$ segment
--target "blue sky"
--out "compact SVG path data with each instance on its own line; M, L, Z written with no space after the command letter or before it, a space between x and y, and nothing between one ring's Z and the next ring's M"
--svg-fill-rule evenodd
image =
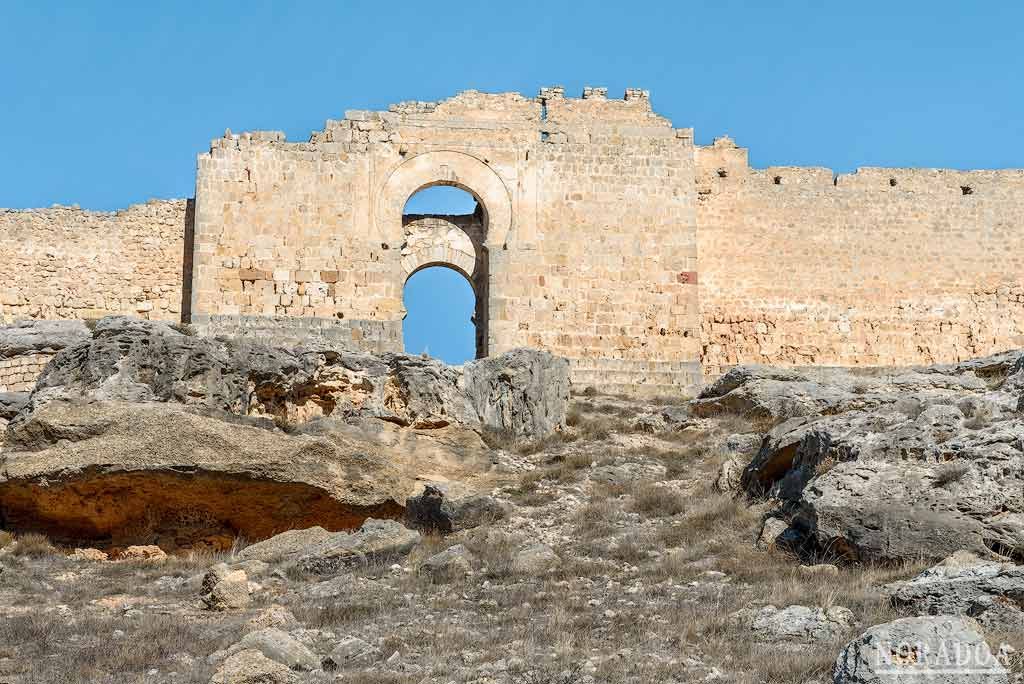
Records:
M574 96L586 85L604 85L616 97L629 85L650 89L655 108L679 126L694 126L699 144L726 133L751 150L752 164L825 165L842 172L865 166L1024 167L1024 51L1020 50L1024 3L947 1L859 2L626 2L340 2L76 2L0 0L0 126L4 141L0 162L0 207L27 207L77 203L87 208L112 209L153 197L181 197L193 194L195 156L226 129L283 129L291 140L301 140L346 109L379 108L404 99L436 100L467 88L535 94L539 86L561 84Z

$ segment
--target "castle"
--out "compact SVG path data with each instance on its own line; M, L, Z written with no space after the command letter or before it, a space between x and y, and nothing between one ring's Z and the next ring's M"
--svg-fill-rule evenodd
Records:
M303 142L289 142L281 132L227 133L199 156L194 200L157 200L109 214L66 207L0 211L0 315L5 323L26 318L94 318L115 312L191 324L204 334L255 335L285 344L316 337L359 350L402 350L403 288L409 276L425 266L446 265L467 277L476 293L477 351L480 356L523 346L542 348L571 359L573 383L613 391L660 393L696 388L705 378L741 362L793 365L906 365L952 361L1024 345L1024 170L972 171L867 168L837 176L829 168L749 168L746 151L724 137L707 146L695 145L692 129L676 127L653 111L646 91L630 89L618 100L596 87L573 99L559 87L541 89L538 97L468 91L440 103L404 102L384 111L350 111ZM464 216L402 216L408 197L431 185L459 186L477 198L477 212ZM46 358L0 361L0 390L26 383Z

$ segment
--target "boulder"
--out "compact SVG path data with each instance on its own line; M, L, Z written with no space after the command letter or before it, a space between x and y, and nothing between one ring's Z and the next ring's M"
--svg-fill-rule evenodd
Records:
M133 530L148 530L147 537L169 552L184 542L202 547L211 538L218 549L227 550L236 536L261 541L284 529L320 526L337 530L357 528L367 517L399 518L422 473L470 482L490 466L485 447L476 432L457 428L410 432L391 423L376 421L370 426L333 422L318 424L315 434L289 434L197 414L174 404L153 403L52 401L38 408L13 431L0 461L0 509L12 530L39 531L70 544L91 540L111 540L119 546L142 541L125 534ZM194 511L190 529L182 525L181 510Z
M336 533L303 549L295 562L299 568L313 574L330 574L354 565L375 562L389 562L408 554L421 538L419 533L405 527L396 521L368 519L357 531Z
M252 649L239 651L226 658L210 680L210 684L288 684L291 680L291 673L287 666L269 659L258 650Z
M1007 684L1009 680L1006 670L991 651L976 622L968 618L939 616L905 618L872 627L847 644L835 662L833 673L833 684Z
M855 624L854 614L847 608L836 606L825 608L814 608L798 605L794 605L781 609L770 604L761 608L741 611L736 616L740 621L748 626L756 640L763 642L783 642L787 644L808 644L835 640L847 633Z
M519 437L537 438L545 436L565 425L569 395L569 361L546 352L524 349L517 349L496 357L478 360L465 364L463 372L463 387L471 405L485 427Z
M159 546L151 545L133 545L126 548L119 554L119 560L130 561L161 561L166 560L167 554Z
M527 575L541 575L561 565L561 558L547 545L540 543L536 543L527 546L518 551L513 558L512 567L515 572Z
M75 560L94 562L101 562L110 559L107 553L95 548L76 548L69 557Z
M793 387L774 387L771 396L798 398L804 408L771 429L741 476L741 486L751 495L777 500L790 518L792 536L801 538L805 547L852 560L900 561L915 558L941 559L960 549L1017 558L1024 554L1024 511L1019 494L1024 485L1024 425L1013 411L1016 398L1004 390L1024 374L1018 363L1024 355L1017 352L986 362L894 372L890 375L859 375L838 369L817 371L813 378L794 371L775 371L744 368L722 379L706 392L709 402L736 393L761 396L765 381ZM809 388L808 381L827 389L823 394ZM976 376L981 369L997 375ZM835 392L850 395L838 401Z
M429 578L436 583L444 583L459 579L471 572L474 558L464 545L459 544L448 548L430 557L423 562L418 569L419 573Z
M842 368L810 368L794 369L774 368L756 365L734 367L705 389L690 405L694 414L700 416L732 414L780 421L795 417L830 414L856 410L870 410L895 403L899 397L915 393L936 392L954 395L970 392L985 392L987 383L978 377L967 367L936 367L920 370L899 370L887 375L869 375Z
M275 628L285 630L293 629L298 626L298 622L294 615L287 609L278 605L271 605L263 610L246 622L246 628L251 631L269 628Z
M985 627L993 630L1024 631L1024 566L983 560L970 553L958 552L941 563L921 573L913 579L888 585L885 589L896 606L919 615L962 615L974 618Z
M379 653L379 649L363 640L353 636L346 636L333 648L329 654L322 659L321 663L324 670L330 672L337 670L348 664L369 660Z
M508 512L506 507L491 496L480 494L453 493L448 486L440 484L427 484L421 494L407 499L405 510L405 521L408 526L420 530L445 534L474 527L501 519L507 516Z
M224 563L219 563L211 567L202 580L200 598L207 609L215 611L221 611L245 608L251 601L248 579L246 573L241 570L232 570Z
M268 658L287 667L292 670L307 671L318 669L320 665L320 660L311 650L286 632L276 628L270 627L247 633L235 646L228 650L244 651L249 650L256 650Z
M740 488L741 476L743 471L744 465L738 458L729 458L722 463L720 467L714 483L714 488L718 491L724 493L730 493L736 491Z
M762 526L754 546L759 549L765 550L774 548L780 544L784 544L785 536L789 529L789 524L785 521L778 518L769 516L762 521Z
M278 562L294 561L308 548L331 537L334 533L318 526L309 528L286 531L264 540L248 546L238 553L238 558L243 561L257 560L269 563Z

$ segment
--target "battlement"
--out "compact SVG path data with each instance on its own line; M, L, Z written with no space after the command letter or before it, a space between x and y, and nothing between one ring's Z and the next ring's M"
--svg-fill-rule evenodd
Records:
M627 88L621 98L609 100L607 87L585 86L579 98L566 97L564 86L540 87L537 97L531 98L517 92L487 93L468 89L442 101L403 101L389 106L387 110L347 110L341 120L328 119L323 129L312 133L308 142L313 144L332 143L363 145L374 143L401 143L416 136L403 136L402 129L421 128L425 126L464 129L499 126L527 131L545 130L549 122L557 128L574 127L588 129L615 126L670 128L672 123L652 111L649 91L638 88ZM288 143L282 131L252 131L235 134L229 131L211 142L211 149L238 149L255 146L300 146L304 143ZM293 147L299 151L308 151L302 147ZM692 138L692 133L680 137Z
M818 191L831 193L862 192L891 194L926 193L977 199L976 195L990 189L998 194L1011 187L1024 188L1024 169L984 170L957 170L953 169L862 167L851 173L837 173L826 167L772 166L760 169L750 167L748 148L739 147L728 135L714 139L713 145L696 147L696 173L699 190L705 199L710 193L770 190L777 193Z

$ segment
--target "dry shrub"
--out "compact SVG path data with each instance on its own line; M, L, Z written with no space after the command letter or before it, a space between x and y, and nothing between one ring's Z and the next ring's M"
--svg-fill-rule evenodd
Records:
M635 511L650 517L671 517L682 513L686 508L686 501L681 493L676 489L660 484L649 482L638 483L633 492L633 507Z
M15 539L14 535L9 532L0 530L0 549L4 548L11 544Z
M517 437L507 430L499 430L492 428L485 428L481 433L481 439L491 449L514 452L523 455L530 455L555 448L564 443L573 441L576 436L566 431L556 431L544 438L531 440Z
M500 534L488 534L486 528L476 529L463 540L467 550L475 556L480 567L488 578L497 579L509 577L515 574L514 561L516 553L519 549L519 545L515 539L508 535Z
M943 466L939 469L933 481L933 486L937 488L943 487L958 482L964 478L970 470L970 466L965 463L950 463Z
M37 558L59 555L61 553L51 542L45 535L37 533L27 533L22 535L17 536L11 548L11 553L15 556Z
M511 675L511 684L576 684L583 681L582 666L577 664L566 670L560 670L544 669L536 670L525 673L519 673Z

